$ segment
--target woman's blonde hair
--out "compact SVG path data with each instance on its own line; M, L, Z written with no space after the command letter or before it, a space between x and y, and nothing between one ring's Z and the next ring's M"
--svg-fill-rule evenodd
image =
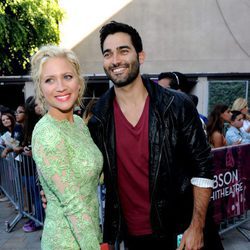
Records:
M40 105L42 109L43 114L46 113L48 108L41 88L41 76L42 70L44 63L48 61L49 59L54 58L61 57L67 59L68 61L73 67L75 71L77 77L79 81L80 89L78 96L78 98L75 104L76 105L81 105L82 103L82 99L83 93L85 89L85 83L83 78L81 75L80 63L77 57L73 51L66 49L53 45L45 45L47 46L43 46L32 56L31 61L31 76L33 80L35 87L35 92L36 100Z
M231 110L241 111L248 106L248 103L246 99L239 97L241 98L237 98L234 102L232 106L232 109ZM245 119L250 120L250 115L248 114L243 114L245 118Z

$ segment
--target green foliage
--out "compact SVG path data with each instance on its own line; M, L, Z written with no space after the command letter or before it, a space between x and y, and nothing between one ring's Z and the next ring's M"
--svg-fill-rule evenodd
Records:
M63 13L60 9L57 0L1 0L0 5L0 75L15 75L26 74L29 69L30 56L42 45L47 44L58 44L60 39L59 34L59 24L63 17Z
M245 98L246 88L246 82L244 81L218 81L213 81L209 83L209 105L208 110L209 114L210 112L215 105L221 103L221 104L225 104L231 107L233 103L236 98L241 97Z

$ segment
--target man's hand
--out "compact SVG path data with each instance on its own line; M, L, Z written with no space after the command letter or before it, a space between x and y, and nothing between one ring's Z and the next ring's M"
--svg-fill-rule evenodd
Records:
M46 209L47 205L47 200L45 196L45 194L43 190L40 191L40 192L42 203L43 208Z
M179 247L178 250L201 250L204 245L204 237L203 230L205 226L206 214L212 191L212 188L203 188L195 186L193 186L194 202L193 214L192 219L190 225L184 233Z
M203 236L203 232L202 228L194 228L194 226L190 225L190 226L184 233L179 247L178 250L184 250L182 249L189 250L197 250L202 249L202 248L204 245Z

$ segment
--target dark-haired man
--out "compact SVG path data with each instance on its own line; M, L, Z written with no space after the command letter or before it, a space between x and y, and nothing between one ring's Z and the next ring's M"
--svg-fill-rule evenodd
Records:
M158 79L158 84L165 88L170 88L172 89L181 91L187 94L189 94L192 90L196 83L197 82L192 81L188 81L187 77L183 74L179 72L173 71L175 72L163 72L159 74Z
M100 43L103 56L103 63L104 71L115 86L102 96L93 109L93 115L89 122L89 129L94 140L104 155L104 174L107 191L106 198L104 230L104 241L114 244L115 241L124 239L127 244L129 250L152 249L158 250L165 249L176 249L177 235L183 234L179 249L223 249L217 233L214 229L210 216L206 216L213 184L210 148L206 140L197 111L191 101L186 95L164 89L140 75L140 65L144 63L145 56L140 36L134 28L126 24L118 23L113 21L102 27L100 34Z
M226 133L226 137L227 145L234 145L241 144L250 143L250 134L241 129L243 126L243 121L244 117L241 111L236 110L232 110L231 113L230 126L227 131Z

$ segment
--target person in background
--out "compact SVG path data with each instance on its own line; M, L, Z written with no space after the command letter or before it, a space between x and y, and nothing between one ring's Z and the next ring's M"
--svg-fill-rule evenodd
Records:
M2 108L1 111L0 121L1 135L0 133L1 138L0 142L2 147L6 147L6 143L4 139L3 138L5 133L7 132L11 135L12 132L14 128L15 124L15 120L14 116L10 113L6 113L4 112L9 111L5 109L7 108ZM5 196L3 192L2 193L0 199L1 202L6 201L10 200ZM2 151L1 152L1 157L6 157L5 152L3 155L3 153L5 149Z
M19 105L16 110L15 113L15 121L16 121L13 129L11 133L11 138L15 141L15 145L11 146L10 145L6 145L6 147L3 151L2 153L2 157L6 157L8 153L13 152L17 155L18 154L22 153L23 149L22 144L23 140L24 132L23 133L24 122L26 118L25 114L25 110L24 105Z
M12 133L14 129L15 123L16 123L15 118L11 113L2 113L1 116L1 132L2 130L1 135L2 135L7 132L10 132L12 135Z
M86 107L83 114L83 119L86 124L88 124L88 122L92 115L92 109L96 103L97 101L98 100L94 98L90 100L86 106Z
M195 85L197 83L192 81L188 81L186 76L179 72L175 71L173 72L163 72L159 74L158 78L158 82L161 86L165 88L168 87L172 89L181 91L189 95Z
M182 234L182 239L178 249L223 249L218 234L215 230L210 212L207 211L213 185L213 181L210 148L203 131L197 110L188 96L176 91L170 91L152 82L146 77L140 76L140 66L145 59L141 38L137 31L129 25L112 21L101 28L100 33L100 43L103 56L103 65L105 73L115 85L99 99L92 111L92 116L88 123L92 137L104 155L104 176L106 188L106 196L104 226L104 241L113 245L116 241L125 240L129 250L149 250L177 249L177 235Z
M15 140L19 141L19 146L13 149L16 154L18 154L22 153L23 149L22 145L24 138L24 124L26 120L25 107L24 105L19 105L16 110L15 112L16 122L12 135L12 136Z
M14 142L12 137L13 135L16 122L14 116L10 113L3 113L1 117L1 122L4 129L3 128L3 133L1 137L2 139L2 145L5 147L1 154L2 159L3 158L6 158L9 152L12 152L15 145L15 147L20 143L18 142Z
M231 114L230 126L226 133L226 137L227 145L234 145L250 143L250 134L244 131L245 130L241 131L241 129L243 125L243 115L240 111L236 110L231 111L232 115Z
M25 185L26 192L23 192L26 198L26 205L29 211L38 221L42 222L42 220L44 213L43 209L41 205L41 201L39 193L39 183L36 183L37 175L37 171L32 161L32 152L31 141L33 130L36 124L40 119L42 117L41 110L39 106L35 101L35 96L31 96L26 99L25 106L25 110L26 118L24 124L24 140L22 144L23 148L24 154L28 156L25 160L26 164L22 165L21 171L22 181ZM22 228L24 232L33 232L42 229L40 225L32 220L28 220Z
M162 86L164 88L171 88L171 82L173 82L174 78L174 74L171 72L163 72L159 74L158 79L158 84Z
M84 88L84 82L81 76L79 61L73 52L56 46L44 46L32 57L31 64L31 73L35 86L36 100L41 106L45 114L36 125L33 131L32 138L32 154L36 164L40 180L48 202L41 245L42 249L46 250L59 249L77 249L96 250L100 248L101 237L99 225L97 188L102 165L102 155L91 138L87 127L79 116L73 114L75 104L80 106Z
M234 102L232 106L232 110L236 110L241 112L243 115L243 125L240 129L248 133L250 133L250 114L248 112L248 104L246 99L242 98L237 98Z
M202 127L205 134L207 137L207 130L206 128L208 120L207 117L199 113L199 117L202 124ZM192 94L189 95L189 96L195 105L196 109L197 108L198 102L199 100L197 96Z
M12 113L11 109L3 105L0 105L0 120L2 115L2 114L7 113L13 114ZM1 122L0 123L0 134L2 134L3 130L3 128Z
M24 147L24 151L27 155L32 156L31 145L31 141L33 130L36 124L40 119L42 116L42 112L41 108L35 100L35 96L31 96L26 99L25 106L26 120L24 124L24 139L23 143Z
M216 104L210 113L208 117L207 130L207 137L210 144L213 148L216 148L226 146L227 144L224 134L224 123L226 122L230 123L231 115L231 113L228 106L223 104Z
M159 74L158 79L158 84L165 88L169 88L180 91L188 95L193 102L195 106L196 107L197 107L199 99L198 100L198 96L195 95L190 93L196 83L188 81L186 76L183 74L179 72L163 72ZM199 114L203 129L206 135L206 131L207 117L199 113Z
M191 94L191 92L196 83L197 82L189 81L188 81L187 77L183 74L179 72L163 72L159 74L158 79L158 84L165 88L168 88L182 92L188 95L191 99L197 108L198 102L198 97L195 95Z

